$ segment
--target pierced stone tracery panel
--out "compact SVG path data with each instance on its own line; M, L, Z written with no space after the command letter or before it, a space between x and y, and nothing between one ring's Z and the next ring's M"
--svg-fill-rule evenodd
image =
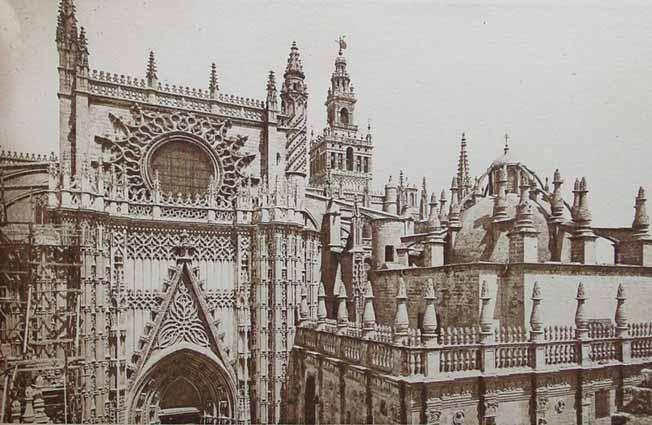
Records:
M132 117L129 123L110 113L109 118L120 136L113 138L97 137L106 149L104 160L117 170L120 179L126 178L131 199L150 198L154 179L151 159L163 173L163 192L182 189L197 193L202 182L206 183L203 193L208 192L208 184L204 175L212 173L216 180L215 196L218 202L227 202L233 199L240 187L244 169L254 159L254 155L241 152L247 137L231 137L226 135L231 126L231 122L183 111L163 112L143 110L137 103L130 110ZM197 152L204 151L206 157L201 161L203 177L190 182L186 181L189 177L187 171L175 170L184 164L164 164L156 152L161 151L165 155L165 145L170 143L182 143L192 150L195 157Z
M180 234L161 231L149 230L128 233L127 249L128 258L137 259L145 259L166 260L170 261L175 259L175 249L180 242ZM234 261L235 255L232 237L230 234L196 233L190 233L188 236L188 241L194 248L194 259L204 261L217 261L224 262Z

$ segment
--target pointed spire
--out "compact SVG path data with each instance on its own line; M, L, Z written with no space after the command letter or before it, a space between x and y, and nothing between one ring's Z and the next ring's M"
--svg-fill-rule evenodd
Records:
M625 306L626 297L623 285L620 283L617 290L617 306L615 316L615 320L617 331L617 336L622 337L627 336L628 330L628 317Z
M441 223L439 219L439 214L436 194L433 192L431 196L430 207L430 213L428 221L427 231L432 232L437 230L441 228Z
M458 161L458 171L457 175L460 185L459 200L466 196L470 187L470 174L468 157L467 150L467 140L464 131L462 134L460 148L460 153Z
M277 92L274 72L270 70L268 76L267 84L266 88L267 96L266 98L267 104L269 110L278 110Z
M84 69L88 69L89 64L88 63L88 57L89 53L88 48L88 42L86 36L85 28L81 26L78 42L78 50L79 54L77 58L77 65Z
M213 99L219 90L218 78L217 73L216 64L213 62L211 65L211 69L209 77L209 94Z
M428 278L424 292L425 305L425 309L423 317L422 330L423 328L422 336L424 343L429 344L436 343L438 326L435 306L436 296L436 292L432 278Z
M632 225L634 232L634 238L638 240L650 239L649 224L650 226L649 217L646 211L646 196L644 188L640 186L635 203L635 216Z
M407 293L406 284L402 276L399 279L398 291L396 298L396 311L394 323L395 342L400 342L403 338L407 337L409 326L409 318L407 308Z
M428 197L425 177L423 177L422 185L421 198L420 202L419 211L420 220L425 220L428 216Z
M366 285L364 297L363 324L363 330L365 338L371 338L375 332L376 324L376 319L373 301L374 298L373 289L370 281L368 280Z
M147 83L148 87L152 88L156 88L158 82L157 71L157 67L154 52L150 50L147 66L146 75Z
M296 41L293 41L291 47L289 57L288 57L286 69L284 75L284 79L286 79L290 76L296 76L304 79L305 77L298 47Z
M504 149L504 153L505 155L508 154L510 148L509 147L509 142L508 144L509 139L509 135L506 133L504 136L505 142Z
M78 39L76 9L73 0L61 0L59 7L59 12L57 20L56 40L60 47L61 48L71 48L77 43Z

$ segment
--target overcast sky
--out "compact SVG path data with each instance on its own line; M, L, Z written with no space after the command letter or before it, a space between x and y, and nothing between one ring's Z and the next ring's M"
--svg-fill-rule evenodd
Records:
M560 168L569 192L575 177L587 176L595 225L631 226L634 196L640 184L652 190L651 148L652 118L652 2L629 3L615 2L557 3L499 2L488 5L477 2L323 2L315 3L176 0L77 0L78 20L88 33L91 68L144 78L148 50L156 51L160 80L195 87L207 87L210 63L216 61L223 93L264 99L267 72L271 69L282 75L292 39L298 41L309 88L309 124L319 132L326 122L324 103L340 34L346 34L348 67L357 95L357 123L364 128L371 119L375 148L375 188L380 189L389 175L404 169L412 182L420 182L425 175L432 190L447 186L456 171L460 133L467 132L472 173L479 176L502 151L504 133L510 133L512 154L544 178ZM58 0L0 0L0 145L11 150L46 152L58 149L57 55L54 41Z

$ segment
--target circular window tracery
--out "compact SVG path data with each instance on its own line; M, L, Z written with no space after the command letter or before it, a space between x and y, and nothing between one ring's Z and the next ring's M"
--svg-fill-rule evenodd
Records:
M206 151L200 146L187 140L173 139L162 144L153 152L150 163L151 177L158 175L161 192L175 194L181 193L193 195L206 193L212 178L219 178L215 164Z

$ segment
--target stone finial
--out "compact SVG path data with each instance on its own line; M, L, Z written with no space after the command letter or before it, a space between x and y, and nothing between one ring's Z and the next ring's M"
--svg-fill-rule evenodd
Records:
M157 67L154 52L150 50L147 66L146 75L147 83L148 87L152 88L156 87L158 82L157 71Z
M535 282L533 287L532 294L531 298L533 303L532 308L530 319L530 323L532 339L534 341L539 341L543 333L543 324L540 305L542 297L538 282Z
M493 323L489 309L489 302L491 298L489 295L488 287L486 281L483 281L481 287L480 296L481 304L480 323L481 333L483 336L483 340L487 341L493 334Z
M459 178L455 176L452 181L451 188L451 202L448 219L448 225L449 229L453 230L457 230L461 229L462 225L461 220L461 208L459 204L459 198L458 194L460 189Z
M399 277L398 291L396 298L397 305L394 323L394 328L395 336L399 339L407 336L409 325L409 318L407 308L407 293L406 284L403 277Z
M309 319L309 311L307 297L307 290L305 284L301 289L300 298L301 296L300 305L300 309L299 313L300 317L300 322L303 322Z
M558 169L556 169L554 173L553 180L553 185L554 187L551 202L551 209L553 221L559 223L563 222L564 216L564 203L561 191L562 184L564 182Z
M430 206L430 213L428 218L427 231L432 232L437 230L441 228L441 223L439 219L439 214L437 200L435 193L433 192L431 197Z
M429 278L426 283L424 297L426 305L423 317L422 331L422 338L427 345L430 342L435 342L437 338L437 333L438 327L435 304L436 298L436 293L433 280Z
M211 69L209 79L209 93L213 98L215 95L219 90L218 78L217 73L216 64L213 62L211 65Z
M267 108L272 111L277 111L278 109L277 91L276 86L275 75L273 71L269 71L268 78L266 88L266 96Z
M372 336L375 330L376 326L376 320L374 307L373 302L374 297L373 293L373 289L370 281L367 281L364 297L363 324L363 332L365 337L368 338Z
M305 77L298 47L296 41L293 41L291 47L284 76L285 80L290 76L294 76L303 79Z
M458 163L458 171L457 175L460 187L459 197L460 199L465 196L470 188L470 173L467 149L467 140L464 133L462 133L460 148L460 153Z
M625 304L626 298L624 288L621 282L618 287L617 292L616 301L617 299L617 306L615 314L615 320L617 327L617 333L619 337L627 336L628 328L628 319Z
M318 323L323 323L327 320L326 298L325 289L323 281L320 281L318 292L318 296L317 317Z
M583 177L576 186L574 192L577 198L577 204L575 213L573 218L575 223L579 226L590 226L591 220L592 219L590 210L589 210L587 197L588 193L588 185L585 177Z
M585 308L585 303L587 298L585 295L584 285L581 281L578 286L576 298L577 302L577 305L575 317L576 332L578 337L583 337L587 335L588 331L588 321L586 317Z
M649 217L646 211L646 197L644 188L640 186L635 203L635 216L632 225L634 232L633 238L640 240L645 239L650 239L649 224L650 226Z
M447 226L448 222L448 217L446 207L447 200L446 199L446 193L444 189L442 189L440 196L440 203L439 220L442 225L443 226Z
M348 296L346 291L346 287L341 279L341 273L338 269L335 286L338 287L338 296L337 325L339 329L348 328L349 324L349 318L347 304L348 300Z
M428 217L428 197L425 177L423 177L421 194L421 198L420 202L419 209L420 220L426 220Z
M533 204L531 200L528 196L529 188L529 183L527 178L524 174L521 181L520 190L521 190L520 201L516 209L515 231L522 233L538 233L533 220Z

